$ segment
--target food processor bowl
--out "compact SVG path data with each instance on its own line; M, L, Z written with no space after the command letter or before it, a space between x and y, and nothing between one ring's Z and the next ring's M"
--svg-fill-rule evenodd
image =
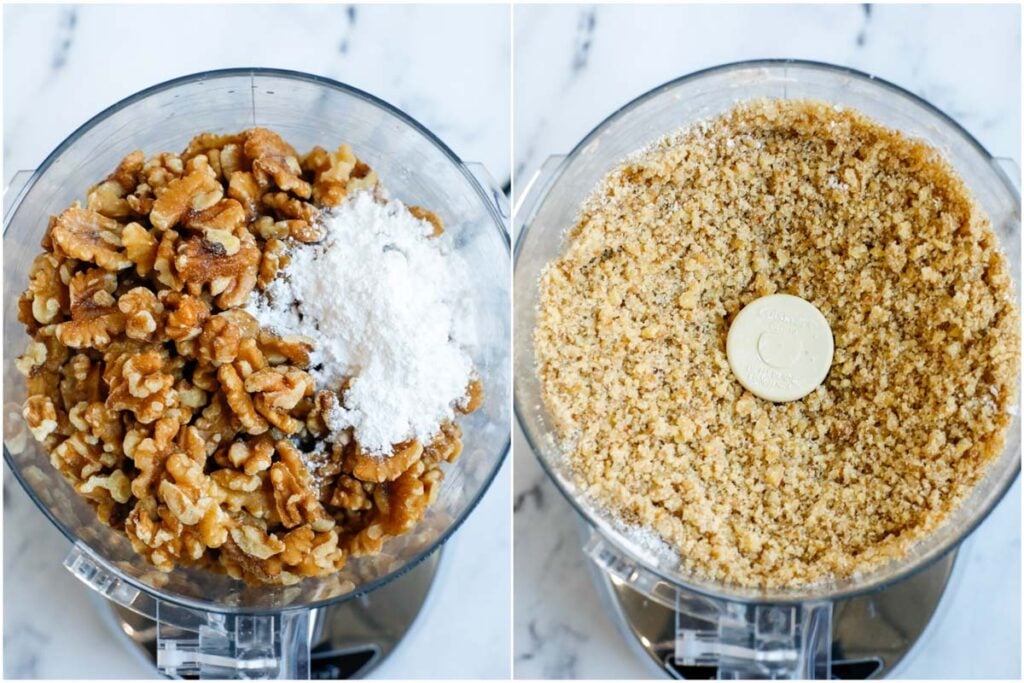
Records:
M383 101L347 85L313 75L269 69L230 69L187 76L143 90L97 115L69 136L27 179L23 188L8 191L4 235L4 453L9 467L41 510L74 545L66 564L82 581L118 604L190 634L176 643L169 630L164 645L165 671L222 675L277 675L295 678L308 674L308 610L364 594L407 572L441 546L468 516L494 478L509 449L510 319L508 210L501 190L479 164L466 164L422 125ZM476 335L469 352L486 390L482 407L460 420L465 450L448 469L439 494L418 526L385 544L380 555L351 559L340 573L287 586L252 587L211 571L185 567L161 573L134 552L124 534L100 524L92 508L66 483L28 432L20 415L26 387L13 362L30 340L17 317L17 299L27 284L27 275L50 217L85 196L87 189L110 173L125 155L138 148L148 154L182 150L198 132L233 132L259 125L275 130L299 150L349 143L378 173L390 195L407 203L428 206L442 217L456 253L464 260L474 281L467 283Z
M543 404L533 345L542 268L565 250L565 233L574 223L580 206L605 176L631 154L677 130L728 111L739 102L762 98L819 100L860 111L878 123L924 141L938 150L962 177L989 218L1009 259L1019 301L1020 198L1002 166L1007 161L994 159L973 137L940 110L905 90L866 74L827 64L789 60L768 60L729 64L694 73L651 90L619 109L588 134L568 155L550 157L533 178L516 209L517 236L514 269L514 403L518 422L543 468L589 526L591 534L585 550L603 571L663 606L719 619L724 605L737 608L731 618L744 644L736 654L739 676L755 676L784 670L808 677L821 672L814 660L815 639L827 634L831 603L887 587L925 568L949 553L987 516L1013 482L1020 468L1020 422L1016 415L1008 431L1006 447L958 509L936 531L914 545L905 557L864 573L830 583L759 589L714 583L684 569L673 558L654 553L630 540L626 529L580 494ZM748 647L759 635L767 635L773 649L789 644L797 649L783 664L747 667ZM677 651L701 652L701 646L677 641ZM763 620L759 633L750 620Z

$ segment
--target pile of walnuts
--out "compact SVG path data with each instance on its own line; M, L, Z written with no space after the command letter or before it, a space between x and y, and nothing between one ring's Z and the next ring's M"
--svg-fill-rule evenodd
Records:
M220 570L253 584L287 584L340 570L348 557L379 552L385 540L414 527L438 492L442 462L451 462L461 452L460 428L447 422L431 443L400 443L389 459L366 455L349 435L330 443L323 415L339 401L335 392L316 389L308 369L312 347L306 338L273 335L241 308L256 288L264 288L285 264L290 241L315 242L322 238L317 218L322 208L338 205L352 191L375 188L377 176L344 145L332 153L318 147L303 157L274 132L256 127L236 135L199 134L181 154L165 153L146 159L141 151L130 153L107 179L90 189L85 207L76 204L52 218L19 303L19 317L33 339L16 366L26 376L27 396L23 414L29 429L76 491L93 503L102 521L124 531L137 551L162 570L185 564ZM479 385L474 385L464 413L479 404ZM439 229L437 217L424 211Z

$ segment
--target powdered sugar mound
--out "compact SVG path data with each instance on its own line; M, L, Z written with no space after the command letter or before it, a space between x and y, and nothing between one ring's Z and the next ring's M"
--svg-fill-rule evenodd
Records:
M339 391L344 380L350 381L342 395L344 404L326 416L327 425L336 435L350 427L364 451L389 455L393 445L416 437L425 443L438 432L441 421L453 418L453 405L464 398L472 371L472 361L460 344L460 331L469 317L463 309L465 283L469 282L464 264L452 251L446 234L433 239L433 225L412 215L404 204L394 200L380 201L368 192L358 193L322 215L326 238L316 245L297 244L289 250L290 262L263 293L252 300L249 309L262 325L286 334L300 334L312 338L315 348L312 358L313 375L318 387Z

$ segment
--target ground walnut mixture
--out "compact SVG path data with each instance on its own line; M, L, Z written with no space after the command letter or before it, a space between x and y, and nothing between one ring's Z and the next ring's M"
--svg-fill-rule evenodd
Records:
M1020 327L1008 265L988 220L953 170L929 146L881 127L857 113L817 102L765 101L742 104L725 115L660 141L614 170L584 205L563 254L544 273L535 343L545 402L582 488L622 520L652 529L678 551L686 568L718 582L768 587L834 580L899 556L946 518L1001 450L1015 399ZM729 325L745 304L771 293L790 293L812 302L827 318L835 338L835 357L825 382L804 399L775 405L746 392L730 371L725 349Z

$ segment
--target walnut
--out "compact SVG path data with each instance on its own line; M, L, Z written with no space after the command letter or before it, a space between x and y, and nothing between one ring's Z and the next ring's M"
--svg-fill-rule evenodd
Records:
M300 177L302 172L296 151L277 134L264 128L252 128L245 132L246 137L243 149L247 157L251 159L253 176L261 187L266 187L272 180L279 189L292 192L296 195L305 199L311 197L312 187Z
M87 199L87 208L108 217L117 219L127 217L133 213L133 209L125 199L126 195L135 188L144 165L144 153L140 150L135 150L124 158L112 174L103 182L94 187L89 191Z
M427 505L433 504L436 500L439 494L444 477L444 471L437 465L429 466L419 478L424 488L424 493L427 499ZM459 449L461 451L461 443Z
M170 290L164 290L159 293L159 299L166 311L165 333L168 338L177 342L185 341L198 337L203 330L205 323L211 314L208 306L202 299L183 293Z
M101 268L93 268L75 274L71 279L69 289L71 320L59 324L55 330L61 342L73 348L92 347L102 349L117 335L124 330L125 320L123 315L117 308L113 294L117 286L117 279L115 275Z
M22 414L31 433L37 441L44 442L58 427L58 420L57 409L50 397L44 396L31 396L26 400Z
M110 315L64 322L57 326L57 334L61 342L72 348L90 348L103 349L109 344L111 339L122 331L124 326L124 318L118 312Z
M238 327L244 339L255 339L260 329L259 323L253 315L242 309L238 308L234 308L218 314L230 321Z
M330 429L326 422L326 416L339 406L338 394L328 390L319 390L313 398L313 405L305 420L308 433L316 437L326 439L330 433ZM342 437L348 438L347 432L334 436L335 441L341 441ZM346 443L334 443L336 450L348 444Z
M268 362L262 351L257 344L256 340L249 336L245 336L238 346L238 351L233 363L240 376L243 380L255 373L268 367ZM247 335L247 331L243 330L243 335ZM239 326L241 330L243 326Z
M208 392L216 392L220 386L216 376L217 368L211 364L201 362L192 370L191 380L194 386Z
M372 492L376 485L364 482L348 475L342 474L337 478L330 502L330 506L352 511L369 510L373 508Z
M319 147L314 148L303 160L303 168L314 173L313 194L314 201L323 206L336 206L342 202L347 195L362 189L372 189L377 183L376 175L369 166L357 159L349 145L343 144L332 154Z
M263 240L278 239L282 240L289 236L290 230L289 226L283 221L276 221L272 216L266 215L262 215L253 223L252 228L253 232Z
M281 559L284 564L291 566L299 565L306 561L311 552L316 534L309 526L303 526L288 532L282 539L285 548L281 555Z
M273 534L268 534L265 530L253 525L233 527L230 532L230 536L237 546L246 554L259 559L265 559L282 552L285 548L284 544Z
M174 387L175 377L167 372L167 354L157 349L151 349L145 352L134 355L123 363L119 378L110 383L110 391L106 403L111 410L130 410L140 423L149 424L161 417L167 410L176 407L179 399Z
M189 229L201 232L208 241L219 243L223 245L228 256L232 256L238 251L240 244L235 233L247 223L246 213L241 204L234 199L223 199L212 206L202 211L188 214L185 218L184 223Z
M256 554L269 554L268 559L262 559L243 550L242 545L235 542L232 536L221 548L218 559L221 566L228 575L251 584L276 585L290 585L299 581L301 577L285 569L279 553L273 553L268 550L260 551ZM269 540L269 536L257 527L251 526L253 535L265 537ZM263 538L255 541L257 546L263 544ZM282 541L280 546L283 553L284 545Z
M179 396L179 403L193 412L197 411L205 407L209 400L208 393L203 389L195 385L187 379L182 377L175 383L175 388Z
M446 421L441 426L440 430L425 448L422 458L423 462L429 465L433 465L440 462L453 462L462 452L462 430L457 424L451 421Z
M204 542L202 525L190 526L182 524L167 506L158 507L153 499L138 502L125 520L125 531L135 550L160 569L167 571L173 568L176 562L189 564L198 562L203 556L208 545Z
M240 134L217 134L208 132L204 132L197 135L191 139L188 145L181 155L181 158L186 162L199 155L208 155L211 150L222 150L226 147L231 145L236 146L243 141L244 136Z
M115 271L129 267L133 264L122 251L123 245L121 234L122 227L117 221L90 210L82 208L76 203L59 215L50 233L55 245L72 258L93 263L107 270Z
M437 214L422 207L416 206L409 206L408 209L411 214L418 219L429 222L433 228L432 237L438 237L443 234L444 230L443 222Z
M264 207L273 211L279 219L291 219L300 220L310 224L318 223L320 219L320 212L313 204L302 201L284 192L273 192L264 194L261 201Z
M483 402L483 387L481 382L478 378L474 378L469 383L464 401L457 404L456 409L463 414L468 414L473 412L478 409Z
M252 221L257 215L261 197L263 192L252 173L243 171L235 171L230 175L227 196L239 202L244 209L247 221Z
M140 150L134 150L123 158L115 169L106 179L115 182L126 191L133 189L140 181L142 172L145 165L145 154Z
M252 439L239 440L232 443L228 450L228 459L233 466L242 470L248 475L253 475L270 468L275 450L273 441L268 435L262 435Z
M377 509L374 525L379 524L385 534L393 536L406 532L423 518L428 501L424 485L414 471L406 471L396 479L382 484L374 490L374 499Z
M198 211L217 203L223 194L223 189L209 165L206 157L201 155L188 161L188 174L170 181L162 193L159 193L149 215L150 223L158 230L167 230L173 227L190 211Z
M227 316L223 314L217 314L207 319L204 323L198 339L197 350L197 357L201 360L217 366L233 361L237 355L242 335L240 328Z
M242 140L226 144L221 148L219 156L220 174L225 181L230 181L230 179L235 173L244 171L248 166L248 161L245 157L242 148Z
M180 556L178 552L163 550L161 546L174 541L174 532L170 529L163 529L162 521L157 515L155 501L139 500L125 521L125 531L135 551L140 554L160 570L169 571L174 568L174 560Z
M230 237L238 241L237 249L234 254L227 253L235 247L234 241L216 241L222 235L214 235L212 240L205 237L194 236L185 240L178 246L174 264L179 275L189 286L189 292L196 296L204 286L209 286L210 293L215 296L217 305L222 308L229 308L241 305L255 286L261 252L250 232L243 228Z
M339 570L345 564L346 556L344 550L338 546L338 535L334 529L318 533L308 526L302 526L291 531L282 538L286 548L280 555L281 561L302 576L318 576Z
M206 546L217 547L227 539L223 530L229 519L218 505L219 489L215 481L203 472L203 465L190 458L183 452L175 452L168 457L165 464L167 475L160 482L157 489L157 497L164 502L178 521L187 526L196 526L209 514L213 515L206 527L209 531L220 530L203 539Z
M110 454L103 452L97 444L90 443L85 439L83 434L76 433L59 442L51 451L50 456L51 464L68 480L71 485L77 488L94 476L115 465L117 460ZM96 500L102 497L98 494Z
M103 451L109 453L120 454L124 436L123 426L117 414L106 407L103 402L98 400L90 402L83 400L73 405L68 414L69 423L84 436L86 441L91 444L99 443Z
M47 349L45 344L37 341L31 341L27 346L23 355L18 357L15 361L15 367L24 377L29 377L44 365L47 359Z
M287 363L303 368L308 366L310 362L310 355L314 347L312 339L299 335L290 335L280 336L266 329L260 329L258 336L259 347L265 356L268 363L272 365Z
M108 387L120 379L124 364L135 355L152 347L139 341L125 338L112 342L103 352L103 363L102 378Z
M77 488L78 492L89 497L95 498L99 490L104 490L108 496L118 503L127 503L131 497L130 481L122 470L115 470L107 475L93 475Z
M258 271L257 280L257 285L261 290L266 288L276 276L277 272L285 263L287 258L286 253L286 247L284 242L274 236L266 242L264 246Z
M273 425L286 434L292 434L300 428L300 422L288 414L303 397L312 395L314 384L311 376L303 371L293 367L278 366L261 370L247 377L244 382L244 390L253 395L253 404L257 412Z
M313 477L313 489L318 500L325 504L331 500L335 488L335 483L342 471L344 463L344 456L343 449L333 446L325 450L316 450L304 454L303 459L307 469Z
M351 469L353 476L363 481L372 482L383 482L395 480L411 466L419 460L423 453L423 446L418 439L394 445L391 455L376 455L365 452L357 443L351 454Z
M132 222L125 226L122 232L122 241L125 248L126 257L135 265L136 271L139 275L145 277L153 268L157 257L158 243L157 238L138 223Z
M119 297L117 304L118 309L125 317L125 332L129 338L145 341L154 341L160 333L163 325L163 317L164 307L152 290L145 287L135 287Z
M31 314L34 321L44 325L57 322L70 313L69 290L61 280L58 270L61 264L60 260L52 254L45 252L36 257L29 271L29 286L24 295L31 301Z
M223 444L229 444L241 430L241 425L228 405L226 395L219 391L211 396L209 401L195 421L194 426L208 453L212 453L217 448ZM196 380L195 374L192 381Z
M139 216L148 216L155 201L155 197L153 189L146 183L140 183L131 194L127 195L125 201L131 209L133 213Z
M61 378L60 370L69 356L69 350L56 336L56 324L39 329L36 334L36 343L44 345L45 352L33 346L31 352L32 360L22 361L22 368L27 366L28 372L26 379L26 392L29 397L39 395L52 397L56 395Z
M176 231L167 230L162 235L156 251L153 268L157 275L158 282L174 290L180 291L183 287L183 283L177 272L175 265L176 252L180 236Z
M147 160L143 168L142 177L154 196L161 194L172 181L181 178L185 169L185 164L179 155L172 153L161 153Z
M102 401L103 388L102 381L102 364L94 360L84 353L78 353L70 358L60 370L61 376L59 387L60 397L64 406L73 406L84 401L88 403Z
M161 417L148 429L143 426L136 427L126 430L122 446L124 455L132 460L139 473L132 481L132 494L141 500L151 497L151 488L157 486L165 468L166 461L175 448L174 438L178 435L181 426L179 421L171 417Z
M255 435L261 434L269 429L269 423L257 412L252 399L245 389L242 379L231 364L221 365L218 371L218 377L223 389L226 401L239 420L243 428L247 433Z
M77 432L62 441L51 452L51 461L53 465L74 483L86 481L93 475L100 472L105 468L116 467L118 458L114 453L104 451L96 440L88 438L87 434Z
M286 439L281 439L274 445L281 459L270 467L270 479L273 487L275 504L279 519L284 526L290 529L302 524L309 524L314 531L326 531L334 526L334 521L327 516L313 489L313 480L304 463L301 454L292 442Z
M262 471L252 474L248 474L232 469L225 468L213 471L209 477L218 485L222 508L232 515L243 513L251 516L255 519L264 520L269 518L273 502L269 492L269 487L265 486L266 471Z
M319 222L310 222L299 219L289 219L289 220L278 221L278 225L287 230L288 236L295 240L305 243L315 243L321 241L325 235L324 227Z
M113 294L117 287L117 279L116 275L101 268L92 268L77 273L72 277L69 287L70 310L72 319L78 320L94 318L110 314L116 310L116 300Z
M131 215L132 210L125 198L125 190L116 183L108 180L92 188L88 193L86 207L91 210L110 218L119 219Z

